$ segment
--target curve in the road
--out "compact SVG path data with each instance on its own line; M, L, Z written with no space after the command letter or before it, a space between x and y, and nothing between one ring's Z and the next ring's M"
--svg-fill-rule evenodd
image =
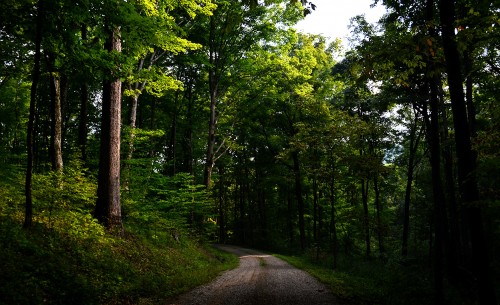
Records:
M219 245L219 249L239 255L240 265L235 269L223 273L213 281L179 297L169 305L327 305L339 305L340 303L330 291L322 284L305 272L294 267L280 259L264 253L249 249L224 245Z

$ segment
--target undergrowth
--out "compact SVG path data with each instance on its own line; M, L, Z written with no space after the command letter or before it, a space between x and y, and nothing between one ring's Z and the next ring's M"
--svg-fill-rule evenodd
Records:
M222 271L237 266L238 258L212 248L201 238L203 232L195 230L207 230L205 225L190 225L185 219L193 214L188 210L168 215L175 203L161 202L155 209L154 202L159 202L158 198L150 198L148 202L143 198L125 199L124 236L118 237L109 234L92 216L96 188L95 179L87 175L78 164L66 168L63 176L52 173L34 176L34 226L28 230L22 228L24 198L21 175L13 175L6 184L0 185L0 305L37 304L107 305L116 304L162 304L165 300L211 280ZM192 190L177 202L188 202L187 198L195 200ZM177 183L180 187L189 186L189 181L185 179Z
M152 242L136 234L128 233L122 239L104 235L102 239L80 239L57 233L41 225L37 225L29 231L22 230L20 223L7 217L0 217L0 304L155 304L161 300L178 294L208 281L222 271L235 266L238 261L232 256L218 251L188 237L184 237L179 241Z
M354 257L345 257L339 260L338 267L333 271L331 259L318 260L307 255L294 256L286 255L276 255L291 264L309 273L328 286L334 294L349 304L372 305L417 305L433 303L432 284L429 280L428 270L423 270L413 266L403 266L396 262L385 262L372 260L368 261Z

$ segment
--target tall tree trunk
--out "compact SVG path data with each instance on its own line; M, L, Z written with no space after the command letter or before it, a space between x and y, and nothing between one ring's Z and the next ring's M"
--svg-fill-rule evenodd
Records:
M457 204L454 171L453 152L453 146L449 137L449 125L447 115L447 113L444 109L441 113L441 134L443 166L445 197L449 223L449 231L447 235L446 244L447 272L452 276L452 280L460 280L458 273L459 269L458 265L459 261L460 245L463 238L462 230L460 228L460 216L459 209ZM435 81L438 83L440 104L444 105L444 96L443 96L441 80L439 79Z
M477 136L476 109L474 104L473 93L473 78L472 76L473 72L472 51L469 47L464 53L464 59L466 78L466 83L465 81L466 89L466 95L465 95L467 114L467 119L469 124L470 134L473 139ZM473 151L474 161L476 162L477 155L475 151Z
M212 171L215 164L215 141L217 120L216 117L216 109L218 94L218 75L217 71L218 57L215 44L215 23L214 16L210 16L210 29L209 46L210 50L209 59L211 66L208 73L210 106L209 107L208 137L207 142L206 162L204 172L204 183L207 188L209 188L211 184Z
M430 157L434 206L434 215L435 241L433 247L434 276L435 296L435 304L443 304L444 300L443 279L443 263L444 243L446 228L445 206L444 203L445 199L442 186L440 161L440 155L439 118L439 101L437 95L437 85L434 78L429 78L430 92L430 119L425 106L424 117L426 123L427 129L428 142L430 147Z
M32 75L32 82L30 96L30 106L27 135L27 163L25 185L25 215L23 228L32 228L33 215L32 192L32 182L34 151L34 145L33 141L34 135L34 126L36 107L37 90L40 74L41 48L42 30L44 15L44 0L39 0L37 4L36 29L34 63Z
M336 204L335 189L335 177L333 173L332 174L332 178L330 184L330 204L331 208L330 213L331 214L330 231L332 238L333 265L332 268L335 269L337 268L338 256L338 242L336 224L336 212L335 208Z
M362 178L361 183L362 200L363 210L363 217L362 221L364 233L365 241L365 253L367 258L371 258L371 240L370 235L369 220L368 197L368 180Z
M407 168L407 178L406 185L404 206L403 227L402 250L402 255L406 257L408 253L408 245L410 222L410 210L411 192L413 180L413 176L415 167L415 159L418 146L420 138L420 132L417 137L417 125L416 118L410 129L410 141L409 156Z
M85 163L87 159L87 151L88 121L88 85L85 83L81 85L80 92L80 111L79 118L80 116L78 131L78 145L80 149L81 157Z
M192 91L193 84L189 83L187 84L186 93L187 104L186 119L187 125L185 126L184 133L182 141L183 161L183 165L184 171L193 175L194 174L193 169L193 127L192 129L193 123L193 103L194 103Z
M305 250L306 245L305 224L305 218L304 220L305 212L305 206L303 198L302 189L302 180L300 171L300 167L299 160L297 151L292 153L293 163L293 167L295 183L295 193L298 205L298 218L299 224L300 242L301 250Z
M259 163L260 163L260 156L256 150L254 151L255 165L255 189L257 197L256 199L257 201L258 215L257 217L258 221L259 243L261 245L264 247L268 247L268 229L267 224L266 201L265 192L263 188L263 179L264 175L262 167Z
M219 173L221 177L219 181L218 198L219 204L218 208L219 212L219 221L218 219L219 227L219 242L223 244L226 242L226 207L225 200L226 202L225 187L225 178L224 180L225 174L224 169L225 168L221 167L219 169Z
M385 253L384 238L384 227L382 219L382 204L380 198L380 191L379 186L378 175L379 174L375 173L375 177L373 179L374 184L375 200L377 227L377 234L379 249L379 254L382 255Z
M176 155L177 133L178 109L179 91L177 91L175 95L174 106L174 110L172 116L172 121L170 131L170 137L167 149L167 174L175 175L177 171L176 165L177 161Z
M453 116L458 169L458 184L461 203L467 211L474 263L474 274L477 279L477 286L480 305L496 305L497 303L493 281L490 272L488 254L480 206L478 206L479 194L475 173L476 165L475 158L471 144L471 132L468 120L466 104L464 96L460 57L455 37L455 0L440 0L439 5L443 44Z
M50 146L51 158L52 170L60 173L63 169L62 146L62 133L61 90L61 81L60 76L56 74L53 70L50 75L51 108L51 139Z
M95 217L112 232L119 235L123 234L123 228L121 215L120 194L120 134L121 112L121 80L111 71L110 80L104 80L103 91L102 116L99 169L97 199L95 210ZM110 30L108 41L106 43L106 49L110 52L114 51L121 52L121 40L119 27L115 27Z
M127 161L131 160L133 155L134 145L135 131L137 124L137 115L138 103L139 95L135 94L131 97L130 113L129 116L129 138L128 142Z
M294 220L296 214L294 213L293 200L293 196L291 192L289 191L288 186L285 189L286 193L287 209L287 227L289 242L289 247L291 250L294 246L295 240L293 221L293 218Z
M314 243L318 243L318 225L317 227L318 219L318 190L317 181L316 177L313 177L313 237Z
M213 168L215 164L215 147L216 123L216 111L217 89L217 83L216 76L214 71L209 71L210 93L210 104L209 111L210 109L208 128L208 135L207 148L205 169L204 178L204 183L207 188L211 186L211 180Z
M81 157L85 163L87 159L87 151L88 121L88 95L89 97L88 89L88 85L85 81L81 84L80 91L80 112L79 116L78 139L78 145L80 149ZM82 25L81 29L82 41L85 43L87 39L87 29L86 25Z

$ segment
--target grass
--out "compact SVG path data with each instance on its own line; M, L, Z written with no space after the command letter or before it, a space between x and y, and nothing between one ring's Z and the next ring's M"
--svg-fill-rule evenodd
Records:
M266 260L265 262L264 258L259 258L259 266L262 267L266 267L267 265Z
M11 218L3 216L0 221L0 305L13 304L158 304L164 300L211 280L222 271L236 266L238 262L236 257L219 251L188 236L182 236L179 242L173 239L151 240L130 232L121 238L105 235L96 237L67 235L39 224L29 231L23 230L19 222Z
M307 272L328 286L333 293L349 304L378 305L413 305L432 304L432 294L431 285L426 270L416 270L412 267L404 267L396 263L384 263L373 260L368 261L357 258L343 258L337 269L333 271L331 260L327 259L316 260L306 255L295 256L285 255L275 255L278 257Z

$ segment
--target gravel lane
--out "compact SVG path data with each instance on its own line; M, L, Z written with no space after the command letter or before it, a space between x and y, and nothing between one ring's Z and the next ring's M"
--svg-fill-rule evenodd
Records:
M330 304L337 305L341 304L325 286L306 273L275 257L253 250L231 246L222 245L218 248L233 253L240 257L240 264L238 268L223 273L212 282L197 288L179 297L175 301L168 303L172 305L301 305L323 305Z

